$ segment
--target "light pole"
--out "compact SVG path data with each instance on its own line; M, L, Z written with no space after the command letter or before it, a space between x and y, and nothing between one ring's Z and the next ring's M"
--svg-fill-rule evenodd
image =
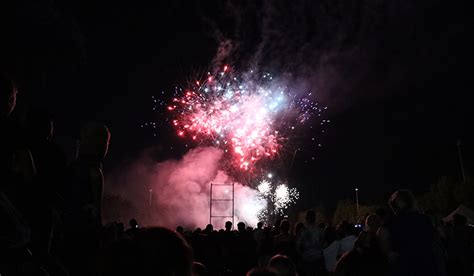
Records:
M461 140L458 140L457 142L458 154L460 162L460 166L462 174L463 182L465 182L466 181L464 169L462 154L461 147Z
M151 209L152 205L152 189L149 189L149 206Z
M359 219L359 202L358 193L359 189L357 188L355 188L356 205L357 215L357 219Z

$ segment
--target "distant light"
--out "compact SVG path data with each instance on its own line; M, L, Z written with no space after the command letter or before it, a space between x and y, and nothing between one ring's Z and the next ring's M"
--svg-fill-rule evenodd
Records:
M270 172L267 176L268 178L272 178L273 176Z
M355 187L355 191L358 191L360 189L356 188Z

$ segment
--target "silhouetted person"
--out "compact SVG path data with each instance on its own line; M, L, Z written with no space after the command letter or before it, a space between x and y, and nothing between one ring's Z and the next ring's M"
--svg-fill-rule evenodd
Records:
M99 124L90 123L81 129L80 138L78 142L77 157L69 167L68 184L68 190L65 195L67 206L67 212L65 216L67 232L66 237L68 246L69 256L70 273L74 275L83 275L93 273L86 270L90 267L100 243L100 233L102 225L101 217L102 207L102 192L104 180L102 170L102 162L107 153L110 137L110 133L106 126ZM85 259L78 261L77 255L82 255Z
M430 276L437 275L436 266L434 265L435 259L433 250L434 234L434 229L429 218L417 212L415 206L415 199L411 192L407 190L399 190L393 194L389 200L389 204L395 214L385 222L384 226L379 229L378 234L381 248L387 257L390 263L393 275L399 276L422 275Z
M469 237L469 229L467 225L467 218L459 214L455 214L453 220L453 224L452 231L450 231L448 236L447 243L448 267L449 275L458 275L460 276L473 275L472 270L471 262L472 258L472 242Z
M340 246L340 249L338 253L338 257L343 254L353 249L354 244L356 239L357 239L355 235L353 233L354 226L346 221L342 221L338 226L336 230Z
M382 253L378 245L377 237L367 232L361 232L356 241L353 249L343 255L336 264L335 273L336 276L381 276L388 275L388 263L385 257Z
M275 253L285 255L294 258L296 257L296 253L295 248L296 246L295 241L295 237L289 232L290 228L290 224L288 220L285 219L281 221L280 226L280 234L274 237L274 245Z
M297 276L296 267L294 263L288 256L282 255L274 255L270 260L268 264L269 267L273 269L277 272L278 276Z
M316 211L311 210L306 213L306 224L304 229L299 237L297 241L297 251L301 258L303 271L306 276L313 276L322 273L324 265L324 261L322 249L322 234L321 230L316 223Z
M144 229L138 233L134 238L130 239L121 240L106 249L103 260L103 268L102 275L141 275L145 276L149 275L172 276L192 276L193 272L193 259L192 250L185 240L178 234L166 228L157 227L153 228Z
M298 238L302 231L305 227L303 223L300 222L295 225L295 229L294 233L296 238Z
M274 246L273 242L273 238L270 226L266 226L263 230L263 237L261 243L257 248L258 264L259 266L263 266L267 264L270 259L273 255L274 250L273 247Z
M32 180L36 173L32 157L26 141L26 136L20 125L13 120L10 115L15 108L16 104L17 89L12 80L0 73L0 221L1 225L0 230L0 272L6 275L9 273L13 275L15 267L21 261L21 257L17 258L16 253L23 255L27 255L26 246L30 239L30 229L24 217L25 206L29 206L24 196L29 192L28 189Z
M337 233L334 227L330 226L327 226L324 230L324 248L323 252L324 256L326 270L329 272L333 272L335 268L337 260L340 255L341 248L339 240L337 238Z
M140 228L136 219L132 218L129 222L129 227L125 232L128 236L132 236L133 237L139 230L140 232Z
M235 249L235 253L234 258L235 263L234 267L235 271L238 275L242 275L257 264L256 255L256 243L253 238L252 233L247 231L245 223L239 222L237 225L238 231L236 235Z
M64 185L64 175L66 167L66 158L62 150L56 144L52 142L53 134L53 124L52 117L48 112L40 110L33 110L28 113L27 118L28 142L33 158L37 172L37 176L31 188L31 195L28 200L30 205L29 218L33 232L32 237L32 252L44 256L49 253L53 231L53 211L58 216L58 211L64 203L61 199L60 194L61 186Z
M376 214L371 214L367 216L365 222L365 227L364 231L376 235L376 234L378 230L382 225L382 222L380 217Z
M211 224L207 224L203 232L204 234L208 235L212 233L213 229L213 225Z
M229 232L230 231L232 230L232 222L230 221L226 221L225 224L225 231Z
M245 223L241 222L240 221L237 225L238 231L240 233L245 233L246 231L246 227Z
M258 260L258 264L259 266L263 265L266 261L268 257L264 255L264 250L263 252L264 247L265 237L263 226L264 226L264 222L261 221L257 223L257 228L254 230L253 235L254 239L256 242L256 251Z
M205 276L209 275L205 265L199 262L194 262L193 265L193 276Z

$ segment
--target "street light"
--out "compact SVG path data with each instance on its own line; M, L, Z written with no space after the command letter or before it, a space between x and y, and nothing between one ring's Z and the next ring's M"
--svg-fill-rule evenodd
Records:
M149 206L151 209L152 203L152 189L149 189Z
M359 189L357 188L355 188L356 204L357 216L357 220L359 217L359 202L358 193Z

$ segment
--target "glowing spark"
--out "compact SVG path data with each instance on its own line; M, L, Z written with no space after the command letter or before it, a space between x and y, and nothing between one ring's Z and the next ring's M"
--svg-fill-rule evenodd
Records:
M272 214L284 215L287 208L296 203L299 198L299 191L295 188L290 188L285 184L280 184L276 186L270 182L266 180L262 180L257 187L257 189L261 198L266 200L268 204L267 209L260 213L260 217L263 218L267 217Z
M259 193L265 197L269 195L271 191L271 183L265 180L263 180L257 187Z
M296 201L299 197L299 192L295 189L297 188L288 188L288 186L284 184L281 184L276 187L274 196L275 208L277 211L281 212L285 209L286 209L292 204L296 202Z

